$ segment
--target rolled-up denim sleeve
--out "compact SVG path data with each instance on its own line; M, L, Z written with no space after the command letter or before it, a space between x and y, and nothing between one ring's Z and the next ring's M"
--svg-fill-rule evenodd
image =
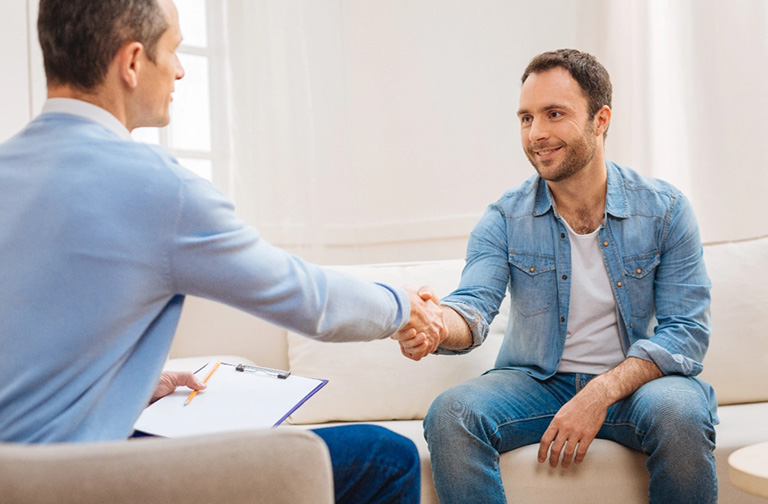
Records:
M660 261L654 281L654 297L657 323L652 338L635 341L628 351L628 357L636 357L654 362L664 374L680 374L693 377L701 372L703 359L708 347L711 330L710 305L710 281L706 271L696 218L687 199L680 194L670 214L669 226L660 251Z
M460 350L452 350L439 347L434 353L446 355L461 354L465 354L478 347L483 343L489 331L489 325L477 309L471 305L459 302L454 302L443 300L442 304L451 308L461 316L467 324L470 329L472 337L472 343L468 348Z
M497 204L491 204L473 230L468 241L466 261L458 288L441 301L445 305L455 310L465 321L471 330L473 343L469 348L464 350L453 350L437 349L439 354L462 354L474 349L483 343L488 334L490 324L498 313L499 307L505 296L510 274L509 270L506 220L501 207Z

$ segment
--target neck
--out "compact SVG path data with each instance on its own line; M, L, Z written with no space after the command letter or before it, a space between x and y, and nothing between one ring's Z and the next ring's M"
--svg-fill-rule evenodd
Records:
M80 100L92 104L101 108L112 114L122 123L127 126L125 108L120 106L120 101L111 98L106 88L98 87L92 90L84 91L69 85L48 85L47 98L67 98Z
M596 155L592 162L572 177L558 182L547 182L559 215L566 220L573 230L580 234L586 234L592 232L601 225L605 212L607 181L607 171L605 165L604 157Z

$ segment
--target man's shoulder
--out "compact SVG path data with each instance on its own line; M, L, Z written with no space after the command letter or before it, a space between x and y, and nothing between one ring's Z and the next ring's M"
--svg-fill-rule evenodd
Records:
M492 205L497 207L507 214L512 213L518 213L522 211L528 212L532 210L536 200L539 184L541 180L538 175L533 175L522 183L506 190Z
M84 183L111 180L126 187L134 185L151 185L156 188L163 186L173 192L177 191L179 183L188 176L175 157L162 147L123 138L104 126L84 118L68 114L49 113L38 116L17 134L0 145L0 163L21 169L24 164L38 167L41 174L48 167L65 164L72 168L65 174Z
M608 204L610 213L627 216L638 215L654 215L662 217L666 220L674 213L683 212L690 208L690 203L681 190L671 183L665 180L641 174L633 169L608 161L609 173Z
M57 145L60 149L60 154L87 154L96 161L106 157L111 158L115 167L124 162L135 167L151 165L172 165L176 164L175 158L167 151L159 146L123 138L104 126L88 119L68 114L42 114L33 120L19 135L19 140L39 140L35 136L52 137L59 139Z
M626 189L630 191L651 191L661 193L667 193L671 195L677 195L681 193L679 189L671 183L665 180L642 174L635 170L626 166L620 165L612 161L608 161L609 170L613 169L614 173L618 174L621 182Z

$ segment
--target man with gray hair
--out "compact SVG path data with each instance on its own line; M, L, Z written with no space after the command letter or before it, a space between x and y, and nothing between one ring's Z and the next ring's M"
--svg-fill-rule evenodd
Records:
M135 421L149 400L174 389L179 380L195 389L204 387L197 379L173 377L158 384L186 294L217 300L324 342L386 338L405 326L414 330L399 342L410 354L434 350L444 334L442 312L436 304L400 288L365 282L307 263L269 244L235 215L233 205L209 183L185 169L163 149L131 141L130 130L167 125L175 81L185 74L175 52L181 41L177 10L171 0L40 0L38 27L48 84L48 98L41 115L0 147L0 383L0 441L38 443L127 439ZM419 458L412 441L379 427L359 426L315 430L329 446L338 502L418 502L420 478Z

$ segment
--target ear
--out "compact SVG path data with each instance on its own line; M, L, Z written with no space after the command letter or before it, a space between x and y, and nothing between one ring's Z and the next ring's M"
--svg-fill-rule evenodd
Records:
M611 118L612 113L610 108L606 104L594 115L595 127L595 136L602 136L607 130L609 126Z
M137 88L144 58L144 46L139 42L135 41L126 44L120 48L114 60L118 66L118 71L121 78L125 85L132 89Z

